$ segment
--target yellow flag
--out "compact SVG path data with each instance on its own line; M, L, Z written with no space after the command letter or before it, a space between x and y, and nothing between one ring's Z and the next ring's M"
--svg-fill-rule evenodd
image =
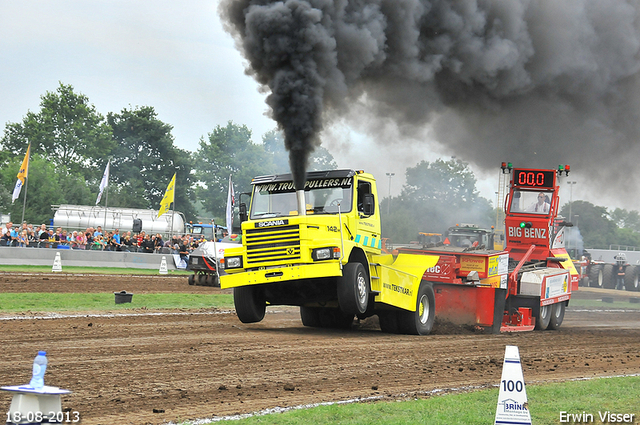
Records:
M16 183L12 197L12 203L20 196L21 189L25 182L28 174L29 159L30 153L30 144L29 144L24 158L19 172L17 175L18 180Z
M170 206L174 201L174 190L175 186L176 172L170 181L162 200L160 204L160 208L158 216L159 217L168 211Z

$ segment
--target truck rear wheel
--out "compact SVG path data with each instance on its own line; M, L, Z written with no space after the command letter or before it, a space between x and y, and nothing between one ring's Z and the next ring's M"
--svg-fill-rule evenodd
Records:
M266 310L266 302L263 297L261 289L253 286L234 287L234 303L237 316L242 323L251 323L260 322L264 317Z
M640 271L638 266L627 266L626 270L625 279L625 289L628 291L632 291L636 292L640 290Z
M428 335L432 330L435 319L435 297L432 283L422 282L419 288L416 303L416 310L412 312L406 311L402 311L398 313L398 325L402 333L416 335Z
M398 312L394 310L387 311L382 311L378 313L380 327L382 332L395 334L399 333L398 318Z
M603 270L602 266L597 265L599 266L592 266L590 271L589 274L589 283L590 287L602 288L603 282L604 281Z
M342 312L340 309L309 307L301 306L300 311L301 319L304 326L311 327L315 327L339 329L346 329L350 328L353 322L354 315L350 315Z
M559 328L563 321L565 313L565 302L561 302L552 305L551 307L553 307L551 312L549 324L547 329L555 330Z
M369 301L370 289L368 280L368 276L363 265L355 262L346 264L343 269L343 276L338 278L337 287L338 300L340 308L344 313L352 316L356 314L364 314L367 309Z
M547 305L543 306L540 306L538 318L537 316L536 321L535 330L545 330L548 328L551 318L553 310L552 305Z
M602 270L603 272L603 278L602 287L608 289L614 289L616 285L616 277L614 274L614 264L605 264Z

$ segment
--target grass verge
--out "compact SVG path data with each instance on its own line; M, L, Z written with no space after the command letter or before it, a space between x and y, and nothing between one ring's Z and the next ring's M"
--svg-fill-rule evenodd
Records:
M124 268L106 267L91 267L69 266L64 266L62 273L79 274L114 274L137 275L158 275L160 270L154 269ZM11 265L0 265L0 272L25 273L52 273L52 266L27 266L19 265L15 266ZM193 273L192 271L178 270L168 270L168 274L177 276L182 275L187 276Z
M420 424L439 425L484 425L493 424L498 400L498 389L489 389L467 393L433 397L411 401L362 403L322 406L309 409L293 410L284 413L250 417L246 419L221 422L243 425L264 424L299 425L312 423L319 424L380 425ZM601 420L600 414L610 413L634 414L632 424L639 424L640 409L636 398L640 391L640 376L617 378L604 378L589 380L527 386L528 402L533 425L557 425L561 423L588 423L601 424L609 422ZM562 421L561 412L565 415L586 413L592 415L592 421Z
M0 293L0 312L51 312L74 311L94 311L143 308L150 309L189 309L212 308L233 308L233 297L229 294L195 294L181 293L159 294L133 294L132 303L115 304L115 297L113 293Z

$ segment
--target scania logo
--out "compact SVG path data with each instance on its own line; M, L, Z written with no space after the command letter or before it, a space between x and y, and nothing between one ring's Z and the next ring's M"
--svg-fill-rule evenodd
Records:
M282 219L280 220L269 221L261 222L257 222L255 226L257 227L255 228L262 228L266 227L279 226L288 224L288 220L286 219Z
M288 248L287 250L287 254L289 255L293 255L295 251L294 250L293 248Z

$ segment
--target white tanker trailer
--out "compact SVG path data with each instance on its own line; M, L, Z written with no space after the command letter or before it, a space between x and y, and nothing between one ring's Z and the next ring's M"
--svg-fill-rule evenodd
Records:
M85 230L89 227L96 228L100 225L104 231L111 231L118 229L122 232L131 231L137 233L144 231L149 234L159 233L163 235L182 234L185 230L185 219L183 213L176 211L169 211L158 218L158 210L111 207L106 207L61 204L63 205L51 205L54 211L53 226L62 228L66 230Z

